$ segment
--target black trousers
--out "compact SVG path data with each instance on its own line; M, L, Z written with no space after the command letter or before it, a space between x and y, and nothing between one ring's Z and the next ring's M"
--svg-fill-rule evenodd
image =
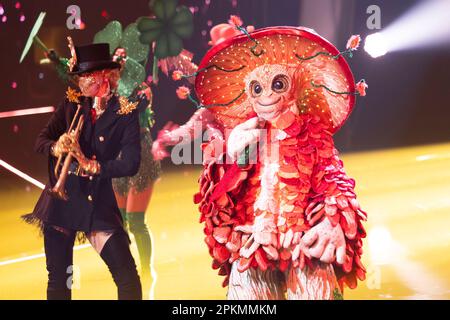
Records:
M51 226L44 226L44 243L48 276L47 300L71 300L71 295L73 264L73 248L76 235L74 231L67 234L57 230ZM118 290L118 300L138 300L142 299L142 290L140 280L133 257L130 251L127 235L122 232L115 232L108 240L105 244L100 254L101 257L107 265L111 273Z

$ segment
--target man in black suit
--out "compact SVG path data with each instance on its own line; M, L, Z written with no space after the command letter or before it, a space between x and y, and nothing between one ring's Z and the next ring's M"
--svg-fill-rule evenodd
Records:
M35 145L36 151L49 157L49 180L32 214L25 216L26 221L39 224L43 229L48 277L47 299L71 299L71 276L69 272L73 263L73 247L77 232L82 232L90 241L107 265L118 288L118 299L142 299L141 284L129 246L129 240L123 226L121 215L117 206L110 179L117 177L132 176L138 171L141 151L137 104L113 95L119 76L119 64L110 60L108 44L93 44L85 46L71 48L72 54L70 74L76 79L81 90L81 95L70 89L68 96L58 107L45 128L40 132ZM57 181L54 171L58 156L65 154L71 154L74 160L69 167L69 173L65 185L67 199L57 198L52 190ZM77 140L72 133L66 133L79 106L84 119L84 125ZM140 103L148 103L143 98Z

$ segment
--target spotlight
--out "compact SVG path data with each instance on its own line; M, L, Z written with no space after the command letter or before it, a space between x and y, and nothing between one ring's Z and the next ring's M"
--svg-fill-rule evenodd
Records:
M388 47L387 42L384 36L380 33L375 33L366 37L365 42L364 49L368 54L374 58L376 58L385 55L388 51Z
M364 49L374 58L379 57L387 53L414 49L414 50L433 47L447 47L450 43L450 20L447 15L450 11L450 1L446 0L428 0L426 1L418 1L418 4L414 6L380 32L372 34L366 37Z
M382 265L390 263L393 257L392 256L393 246L394 242L391 235L390 231L386 227L382 226L378 226L371 229L368 234L368 243L370 252L370 256L373 264L378 265Z

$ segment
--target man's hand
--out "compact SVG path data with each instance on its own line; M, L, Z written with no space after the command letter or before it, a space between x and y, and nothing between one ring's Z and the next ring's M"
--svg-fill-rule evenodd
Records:
M70 153L78 162L80 167L86 174L91 175L96 175L100 173L100 166L99 162L93 159L88 159L83 153L77 141L72 144L71 148Z
M72 135L68 133L63 133L65 134L61 135L56 143L54 143L51 149L51 152L53 156L58 157L64 154L70 153L74 140Z
M236 126L231 132L228 138L227 145L227 153L233 161L237 160L239 156L242 152L247 146L256 142L259 140L260 132L258 128L260 124L259 119L255 117L248 120L243 123Z
M328 218L326 218L305 233L301 240L301 249L307 257L311 257L316 258L325 263L331 263L336 260L337 263L342 265L344 262L346 247L345 237L340 225L339 224L333 227Z

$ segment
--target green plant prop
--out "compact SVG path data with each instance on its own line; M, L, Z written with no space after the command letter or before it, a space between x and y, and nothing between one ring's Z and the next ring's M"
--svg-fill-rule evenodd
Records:
M67 73L68 69L68 58L60 58L56 52L52 49L49 49L41 40L37 35L39 31L42 26L44 19L46 15L46 12L41 12L35 22L26 42L25 46L23 50L20 58L19 63L23 63L22 62L30 50L32 45L35 44L44 51L46 57L54 64L59 77L66 82L71 79L70 78Z
M112 21L105 26L106 27L94 35L94 43L108 43L110 47L110 53L113 54L116 48L121 47L125 49L127 53L127 59L119 81L118 92L121 96L129 97L145 79L146 75L145 68L149 51L149 46L143 44L139 41L140 33L137 28L137 23L132 23L123 30L120 21Z
M141 34L139 38L140 42L149 46L154 44L153 78L157 83L158 77L158 60L179 55L183 48L183 39L189 38L193 32L193 17L191 11L185 6L177 6L179 0L152 0L149 4L151 10L154 14L154 17L142 17L137 20L137 29Z

